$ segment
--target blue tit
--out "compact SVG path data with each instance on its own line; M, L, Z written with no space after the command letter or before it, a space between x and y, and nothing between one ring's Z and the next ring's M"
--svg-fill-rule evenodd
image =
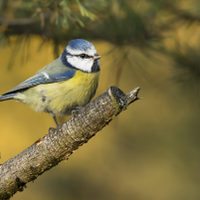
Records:
M100 64L99 59L102 57L98 55L96 50L93 44L85 40L81 39L76 39L70 41L68 45L64 50L61 56L57 59L40 70L33 76L28 79L9 91L1 96L0 97L0 101L8 100L13 99L18 102L26 104L36 111L49 113L53 118L58 127L58 122L55 115L70 115L73 110L80 106L85 106L91 100L95 93L98 86L99 77L100 73Z

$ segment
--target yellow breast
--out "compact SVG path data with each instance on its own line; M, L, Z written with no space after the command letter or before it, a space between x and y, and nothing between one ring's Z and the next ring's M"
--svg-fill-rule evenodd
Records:
M83 106L87 104L91 99L94 95L98 86L99 76L100 72L92 73L85 73L79 70L77 70L74 77L66 81L48 84L43 84L29 89L22 94L18 95L18 99L15 99L29 105L32 108L37 111L43 112L47 112L51 114L70 114L73 109L78 106Z
M55 87L56 93L54 93L54 89L52 90L48 90L46 94L48 95L46 96L52 96L51 101L49 105L50 109L54 110L54 113L61 114L71 114L71 110L78 106L83 106L87 104L91 99L94 95L98 86L99 72L97 73L85 73L81 71L77 71L75 76L71 79L70 80L59 83L58 82L58 87L59 88ZM62 93L62 95L59 94Z

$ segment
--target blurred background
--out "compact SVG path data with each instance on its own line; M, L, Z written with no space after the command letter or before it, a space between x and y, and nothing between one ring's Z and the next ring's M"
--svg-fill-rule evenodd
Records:
M0 0L0 93L3 94L34 74L40 69L58 57L71 39L80 38L88 40L93 43L101 56L101 73L98 91L95 97L102 93L113 84L117 86L127 93L139 85L141 89L139 96L144 98L132 104L86 144L81 147L72 155L68 161L62 163L45 173L32 183L28 183L26 188L23 192L19 192L11 199L18 200L41 200L45 199L90 200L130 199L139 200L184 200L189 199L200 200L200 172L200 136L199 132L200 104L200 0L190 0L98 0ZM0 102L0 164L4 162L22 151L48 132L48 128L54 125L53 119L47 114L34 112L28 106L12 101ZM59 118L60 123L68 118Z

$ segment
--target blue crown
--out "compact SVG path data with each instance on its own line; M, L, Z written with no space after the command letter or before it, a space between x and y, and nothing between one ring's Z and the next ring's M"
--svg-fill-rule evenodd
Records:
M68 45L68 47L70 47L72 49L76 49L80 50L87 51L87 49L91 48L93 45L93 44L83 39L74 39L76 40L71 40Z

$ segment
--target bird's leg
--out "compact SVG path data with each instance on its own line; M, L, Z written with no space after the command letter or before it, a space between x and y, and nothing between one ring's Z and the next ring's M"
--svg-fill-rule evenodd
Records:
M55 122L57 127L59 126L57 119L55 115L53 115L53 118Z
M57 119L55 115L53 115L53 118L55 122L57 127L59 126ZM55 131L56 128L50 127L49 129L49 133L53 131Z

